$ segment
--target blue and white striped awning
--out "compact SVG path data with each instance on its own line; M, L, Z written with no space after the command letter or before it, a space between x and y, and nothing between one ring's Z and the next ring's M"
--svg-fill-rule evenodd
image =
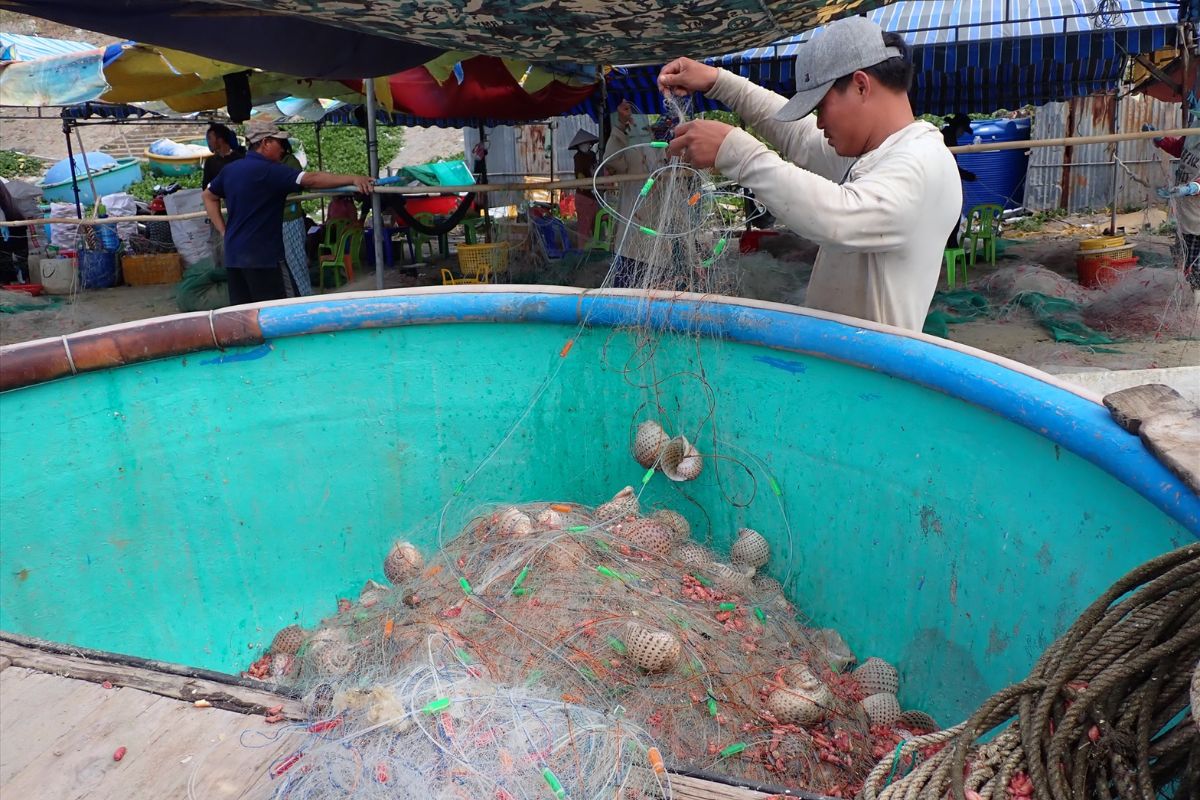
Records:
M1126 54L1150 52L1174 44L1178 0L901 0L867 14L885 29L902 34L912 47L917 70L912 95L916 113L987 112L1031 104L1036 105L1117 87ZM818 28L763 46L705 60L742 75L760 85L789 96L794 92L795 57L801 44L817 32ZM655 85L658 66L621 69L609 83L613 98L628 98L649 114L661 109ZM573 112L595 115L596 99ZM700 99L701 111L717 107Z
M37 36L0 32L0 61L26 61L100 49L98 46L84 42L49 38Z

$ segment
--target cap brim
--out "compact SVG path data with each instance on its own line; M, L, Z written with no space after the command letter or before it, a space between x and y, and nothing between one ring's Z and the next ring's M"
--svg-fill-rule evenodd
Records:
M774 117L775 121L793 121L801 119L811 113L821 101L833 85L834 81L829 82L797 93L786 103Z

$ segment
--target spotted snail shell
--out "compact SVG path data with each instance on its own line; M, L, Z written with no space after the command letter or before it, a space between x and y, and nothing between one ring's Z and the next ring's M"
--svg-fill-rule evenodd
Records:
M654 421L645 421L639 425L633 444L633 455L640 465L647 468L656 467L662 449L670 439L660 425Z
M673 531L665 525L652 519L646 518L640 518L622 527L621 535L629 540L635 548L655 555L666 556L671 552L673 540Z
M385 575L390 582L395 585L416 577L423 566L423 558L415 546L408 542L398 542L392 548L385 559L383 567Z
M626 629L625 644L630 659L638 666L650 672L661 672L669 669L677 663L682 651L682 644L676 636L669 632L651 629L632 622Z
M533 532L533 523L529 516L515 507L508 507L500 513L497 524L497 532L502 536L510 537L517 536L526 536Z
M703 461L696 448L683 436L678 436L668 441L661 451L659 462L659 469L672 481L688 481L693 480L699 476L703 467Z
M860 702L870 720L872 725L892 726L901 720L902 712L896 695L884 692L870 695Z
M299 625L290 625L277 632L272 641L270 648L271 654L296 654L307 636L304 631Z
M693 542L685 542L674 549L672 557L687 567L703 567L712 561L712 553L702 546Z
M596 510L596 516L600 522L614 521L624 517L639 513L640 507L635 493L632 487L627 486L618 493L609 501L599 506Z
M768 542L761 534L752 529L743 528L738 531L737 538L731 548L730 553L730 560L733 565L755 569L762 567L769 561L770 549Z
M869 657L851 673L868 695L879 693L897 694L899 684L898 673L894 666L882 659L875 657Z
M688 539L691 533L690 525L683 515L671 509L658 509L651 514L651 518L669 527L673 533L674 542L678 544Z

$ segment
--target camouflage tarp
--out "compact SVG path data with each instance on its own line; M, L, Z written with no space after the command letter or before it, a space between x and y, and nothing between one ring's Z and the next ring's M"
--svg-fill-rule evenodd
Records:
M393 39L427 50L457 50L538 62L611 63L662 62L678 55L712 55L762 45L843 16L860 13L888 4L892 0L221 0L180 0L174 3L157 0L112 0L103 3L72 0L4 0L3 6L77 26L256 67L311 77L343 77L390 74L402 68L396 61L419 64L437 55L424 52L405 53L405 47L378 47ZM308 58L314 70L296 69L296 61ZM314 30L327 32L323 39Z

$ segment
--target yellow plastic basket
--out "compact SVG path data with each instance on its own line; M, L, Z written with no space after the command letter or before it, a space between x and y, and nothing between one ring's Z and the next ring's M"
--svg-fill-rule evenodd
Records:
M457 248L460 273L465 277L485 281L495 274L507 272L509 257L509 246L507 242L468 245L464 243Z
M1118 248L1126 244L1124 236L1109 236L1082 240L1079 245L1081 250L1102 250L1111 251L1112 248Z

